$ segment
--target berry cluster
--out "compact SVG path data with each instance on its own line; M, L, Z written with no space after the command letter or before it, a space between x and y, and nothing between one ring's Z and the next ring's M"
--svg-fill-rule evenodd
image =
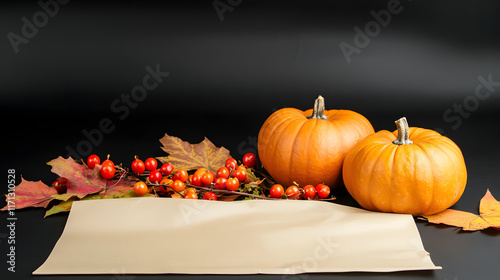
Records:
M101 164L100 177L109 180L113 178L136 181L132 189L136 195L141 196L151 193L164 192L176 197L183 197L187 199L198 199L199 195L206 200L218 200L218 195L230 193L253 197L277 199L281 198L290 199L327 199L331 193L329 187L323 184L319 184L315 187L311 185L300 187L296 185L289 186L286 190L279 184L275 184L270 187L264 187L270 194L259 193L255 194L244 193L243 186L252 182L248 175L249 171L253 175L258 158L252 153L247 153L242 159L242 164L238 164L237 160L233 158L228 158L223 166L214 172L204 167L198 169L190 175L185 169L175 169L171 163L165 163L159 168L156 158L149 158L143 161L136 156L132 162L130 170L124 168L120 165L116 166L110 159L109 154L103 164L97 155L92 155L88 157L86 164L90 169L94 169L96 165ZM64 179L60 178L52 184L61 193L66 191Z
M330 189L327 185L321 184L317 184L315 188L313 185L305 185L302 189L295 185L290 186L285 190L283 186L279 184L276 184L271 187L270 192L270 196L273 198L280 198L284 197L288 199L297 199L301 197L305 199L312 199L316 198L325 199L329 197L330 193Z

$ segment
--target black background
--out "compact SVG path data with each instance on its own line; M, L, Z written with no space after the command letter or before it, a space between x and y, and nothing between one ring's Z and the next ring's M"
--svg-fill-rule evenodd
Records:
M211 1L147 1L125 2L72 1L62 6L16 53L7 34L22 36L23 16L33 23L33 15L42 10L37 1L1 2L0 14L1 44L0 83L3 147L3 169L7 179L7 169L15 169L18 183L21 175L28 180L41 180L49 185L56 177L45 163L55 157L68 155L67 147L74 149L88 140L83 131L96 131L102 119L109 118L114 126L113 132L103 134L82 156L91 152L104 157L109 153L115 162L130 164L135 154L142 158L163 155L158 141L166 132L195 144L206 136L218 146L226 146L237 159L247 152L256 152L256 137L263 122L275 110L285 107L310 109L319 93L325 97L327 109L351 109L366 116L377 130L395 130L394 120L406 115L411 126L436 129L451 138L461 147L468 169L468 184L463 197L453 208L477 213L480 199L488 188L500 199L498 125L500 102L500 86L493 86L489 96L481 101L474 96L479 76L500 82L500 26L498 15L500 4L495 1L466 2L446 1L400 1L401 13L393 14L387 27L381 27L348 63L339 46L343 42L353 45L357 27L362 30L375 19L370 12L386 9L389 1L244 1L224 12L222 21ZM437 265L443 266L444 270L419 272L318 274L302 276L312 279L495 279L500 252L500 235L494 230L466 233L450 227L431 225L417 220L424 245ZM42 209L17 210L16 245L16 273L7 272L6 214L2 213L0 274L12 279L132 279L121 275L55 277L30 275L47 257L63 230L67 215L62 214L44 219ZM154 69L156 65L169 75L122 119L111 105L141 83L148 65ZM185 279L193 275L140 276L134 279ZM347 193L339 191L338 203L357 206ZM281 275L246 275L240 279L282 279ZM461 117L453 111L456 106L465 106L466 113ZM237 276L216 276L225 279Z

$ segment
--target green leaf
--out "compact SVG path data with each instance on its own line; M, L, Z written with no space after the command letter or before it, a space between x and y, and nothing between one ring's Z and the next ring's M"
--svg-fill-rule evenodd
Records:
M58 204L53 206L53 207L46 211L44 218L46 217L57 213L70 211L73 201L77 200L77 198L76 197L72 197L74 198L64 201L63 201Z
M251 182L256 182L260 180L260 178L256 176L252 169L250 168L246 168L247 176Z
M252 194L255 195L260 196L260 194L259 190L255 189L256 190L253 190ZM256 198L253 197L246 197L242 200L252 200Z

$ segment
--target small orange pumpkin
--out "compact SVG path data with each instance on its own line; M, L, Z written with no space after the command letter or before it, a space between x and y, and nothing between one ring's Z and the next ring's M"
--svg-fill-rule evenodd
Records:
M414 127L409 128L405 117L395 121L398 129L392 133L384 130L369 136L355 145L348 153L345 159L343 169L343 177L346 188L355 200L365 209L385 212L404 213L415 215L428 215L443 211L456 203L463 193L466 185L467 177L466 167L462 153L458 146L451 140L432 130Z
M259 158L264 167L277 182L285 186L289 186L296 182L301 186L323 183L328 185L332 188L338 187L341 183L342 179L341 169L344 158L347 152L355 143L374 132L372 125L364 116L349 110L324 110L324 98L320 95L315 102L314 109L304 111L293 108L284 108L273 113L264 123L259 133L258 140L258 148Z

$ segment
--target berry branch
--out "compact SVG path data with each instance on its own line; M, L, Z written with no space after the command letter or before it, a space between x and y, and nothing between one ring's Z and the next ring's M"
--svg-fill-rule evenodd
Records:
M233 200L240 196L249 199L265 199L269 200L284 199L301 199L332 200L336 199L330 195L330 188L322 183L316 186L308 185L301 187L297 183L287 188L275 183L270 176L253 168L257 163L256 155L250 153L243 156L243 163L239 164L234 158L228 158L223 166L218 169L216 173L204 167L199 168L192 174L181 168L174 170L173 164L165 163L159 168L156 158L149 158L144 162L135 155L130 170L121 165L115 165L108 156L101 166L100 174L104 179L117 181L112 185L105 187L103 195L106 196L106 192L124 180L135 182L133 188L135 195L140 196L150 193L157 197L164 196L198 199L198 194L203 194L204 199L216 200L223 197L223 200ZM97 155L91 155L84 166L92 170L101 161Z

